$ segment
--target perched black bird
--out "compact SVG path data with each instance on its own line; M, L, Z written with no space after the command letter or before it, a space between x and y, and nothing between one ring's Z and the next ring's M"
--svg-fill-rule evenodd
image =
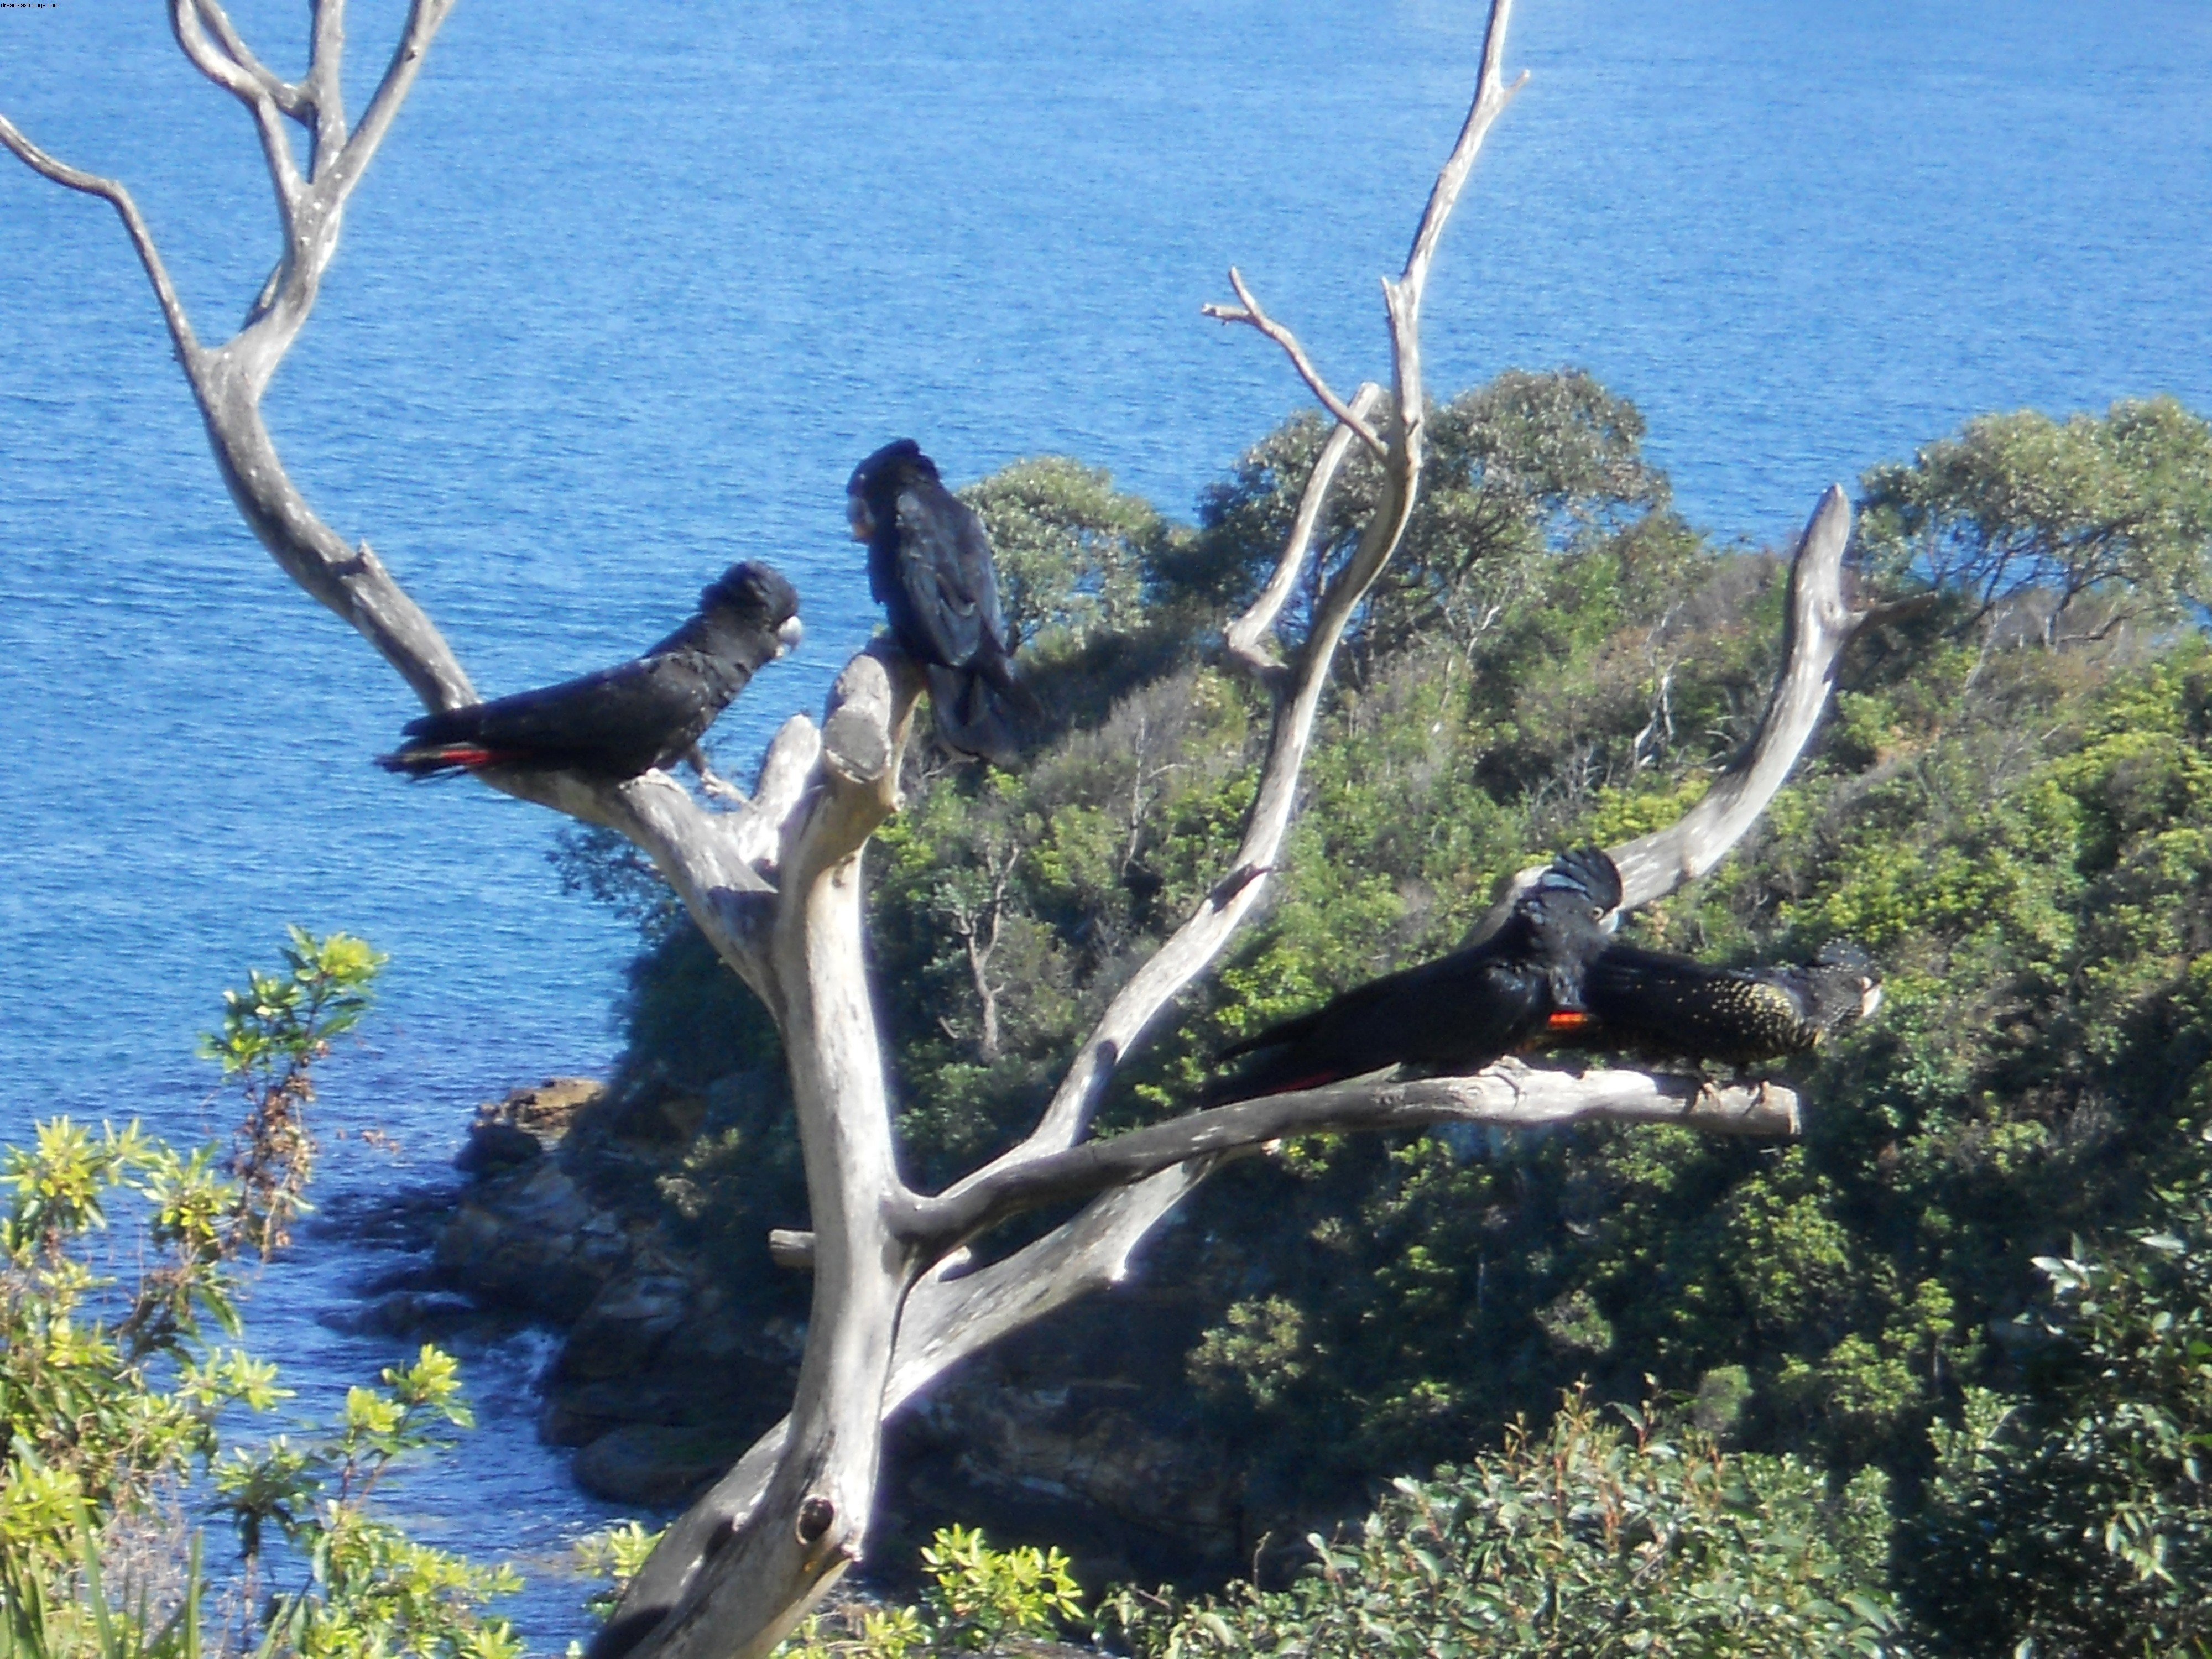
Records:
M396 753L378 757L380 766L417 778L500 766L575 771L607 781L623 781L687 757L705 770L696 747L708 727L758 669L799 641L798 596L787 580L768 565L744 562L732 566L701 594L699 610L677 630L635 659L567 682L416 719L403 728L411 740Z
M992 550L980 518L942 486L937 469L912 439L900 439L874 453L857 466L848 481L848 513L854 539L867 543L871 594L885 607L892 631L902 648L924 668L938 728L949 747L1006 766L1018 750L1016 714L1034 712L1036 701L1014 678L1009 640L999 600Z
M1719 968L1677 956L1613 944L1595 959L1583 981L1587 1018L1554 1020L1550 1035L1583 1048L1621 1048L1738 1065L1808 1052L1836 1030L1874 1013L1881 999L1880 974L1865 951L1850 942L1834 941L1822 946L1812 963L1765 968Z
M1324 1085L1397 1064L1437 1074L1464 1074L1491 1064L1539 1031L1555 1011L1580 1012L1583 969L1609 943L1604 921L1622 897L1619 875L1609 856L1594 848L1561 856L1517 903L1502 928L1474 947L1357 987L1311 1013L1279 1024L1224 1050L1219 1058L1253 1057L1237 1074L1217 1080L1206 1093L1210 1104Z

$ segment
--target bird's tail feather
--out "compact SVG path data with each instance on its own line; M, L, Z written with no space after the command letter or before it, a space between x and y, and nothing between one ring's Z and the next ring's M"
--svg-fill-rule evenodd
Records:
M387 771L406 775L417 781L456 775L519 759L514 752L495 750L472 744L455 743L434 745L417 745L375 757L376 763Z
M991 683L978 670L956 670L929 664L927 668L934 717L940 736L951 749L981 757L1003 769L1012 769L1018 764L1021 746L1019 729Z
M1218 1064L1265 1048L1293 1043L1309 1033L1317 1025L1319 1011L1277 1023L1218 1050L1212 1058Z
M974 665L975 673L1025 721L1041 720L1044 714L1042 705L1027 685L1016 677L1011 659L1002 654L988 653L977 658Z
M1340 1069L1295 1073L1279 1066L1273 1075L1265 1066L1210 1081L1201 1091L1198 1103L1205 1108L1322 1087L1343 1080L1349 1074Z

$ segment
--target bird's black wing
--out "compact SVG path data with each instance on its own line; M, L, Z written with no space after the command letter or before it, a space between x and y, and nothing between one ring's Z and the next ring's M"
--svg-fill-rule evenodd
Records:
M947 667L968 667L981 659L1003 659L1007 647L990 547L979 519L966 505L943 490L909 486L897 495L898 574L913 620L922 635L923 654Z
M418 744L471 744L490 751L502 762L585 769L633 776L693 743L719 708L696 653L673 652L650 655L561 683L410 721L404 730Z
M1577 1034L1576 1042L1596 1041L1695 1058L1745 1062L1799 1052L1811 1046L1816 1031L1806 1020L1803 1005L1777 974L1713 966L1676 956L1615 945L1599 956L1586 972L1583 994L1597 1030Z
M1381 978L1348 991L1313 1012L1279 1024L1231 1048L1219 1057L1251 1056L1237 1074L1219 1080L1206 1091L1209 1101L1226 1101L1318 1086L1398 1064L1444 1074L1471 1072L1496 1060L1517 1043L1548 1008L1548 991L1542 972L1503 956L1487 945Z

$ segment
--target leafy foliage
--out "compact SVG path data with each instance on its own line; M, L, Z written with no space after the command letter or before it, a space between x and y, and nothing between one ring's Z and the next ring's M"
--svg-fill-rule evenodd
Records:
M2017 1322L2015 1340L2029 1342L2037 1356L2027 1391L2008 1397L1978 1389L1968 1395L1960 1423L1938 1432L1938 1462L1926 1507L1899 1549L1929 1653L2032 1653L2042 1659L2130 1653L2212 1652L2212 1179L2202 1174L2158 1197L2156 1229L2037 1261L2048 1283L2048 1304Z
M1194 1604L1123 1593L1111 1608L1138 1654L1165 1659L1207 1655L1404 1656L1663 1654L1769 1656L1900 1654L1898 1622L1881 1589L1887 1516L1880 1476L1863 1474L1832 1498L1820 1472L1790 1458L1725 1453L1694 1425L1659 1410L1622 1408L1619 1424L1579 1392L1569 1395L1544 1434L1513 1426L1500 1449L1423 1481L1399 1479L1354 1539L1310 1539L1315 1564L1285 1590L1265 1592L1246 1583Z
M328 1052L330 1040L356 1027L369 1005L368 988L386 959L359 939L340 933L316 939L295 926L289 928L282 972L251 969L246 990L225 990L222 1028L203 1039L202 1054L216 1060L245 1096L247 1112L237 1132L232 1172L240 1184L238 1218L264 1259L289 1242L290 1218L304 1207L301 1195L312 1176L315 1144L306 1115L314 1098L310 1067Z
M1864 480L1869 512L1861 542L1878 567L1915 573L1935 585L1970 592L1985 610L2003 598L2027 595L2038 599L2042 637L2052 640L2075 599L2094 592L2123 595L2118 613L2166 619L2212 599L2212 426L2169 398L2116 402L2102 418L2077 414L2061 423L2032 410L1979 417L1954 436L1923 448L1911 464L1877 467Z
M62 1117L36 1126L33 1146L0 1151L7 1210L0 1218L0 1655L187 1659L228 1632L208 1632L200 1534L179 1540L163 1506L193 1471L211 1472L220 1510L233 1518L245 1547L239 1589L245 1606L257 1606L265 1530L273 1524L300 1554L308 1582L273 1597L258 1623L239 1634L270 1659L406 1651L432 1659L503 1659L521 1650L503 1621L482 1616L483 1601L516 1587L514 1576L416 1544L365 1506L370 1491L397 1457L435 1444L434 1423L466 1424L454 1361L427 1346L413 1366L385 1372L386 1389L352 1389L343 1423L327 1437L222 1458L218 1418L233 1405L263 1412L288 1396L273 1365L208 1339L239 1332L235 1258L281 1247L311 1172L312 1067L361 1016L382 957L343 933L319 939L292 929L282 974L253 973L246 991L226 992L223 1029L203 1045L240 1084L248 1110L227 1176L212 1146L182 1155L131 1125L94 1130ZM112 1605L101 1561L107 1542L135 1531L185 1551L162 1604L143 1582ZM105 1253L97 1248L120 1207L124 1237Z
M992 539L1005 613L1017 643L1032 651L1060 655L1079 648L1097 636L1130 634L1140 627L1143 572L1150 556L1170 532L1151 504L1113 489L1110 475L1061 456L1019 459L960 494L984 519Z
M889 1607L853 1604L841 1615L813 1615L777 1650L781 1659L908 1659L908 1655L995 1651L1008 1637L1050 1638L1081 1614L1081 1600L1063 1553L1023 1546L1002 1552L990 1547L980 1530L957 1526L941 1529L921 1552L921 1564L929 1582L919 1605Z

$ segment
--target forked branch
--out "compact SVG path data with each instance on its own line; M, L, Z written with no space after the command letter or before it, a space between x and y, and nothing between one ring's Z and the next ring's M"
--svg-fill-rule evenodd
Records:
M1417 496L1423 463L1421 427L1423 397L1418 311L1435 248L1482 141L1510 94L1501 84L1499 66L1511 0L1492 0L1483 64L1468 118L1430 197L1403 273L1385 287L1393 373L1394 419L1382 448L1383 488L1352 556L1325 588L1275 714L1255 803L1228 873L1177 931L1121 989L1085 1042L1032 1135L972 1180L1074 1146L1087 1130L1115 1070L1165 1006L1212 963L1262 898L1292 813L1299 778L1340 642L1352 617L1403 538ZM1354 410L1324 398L1371 447L1376 437ZM1334 471L1319 467L1309 496L1317 517ZM1239 276L1237 289L1255 327L1262 315ZM1317 395L1326 390L1312 374Z
M217 0L172 0L172 23L187 57L212 81L250 104L256 97L265 98L285 115L305 121L313 112L313 100L303 88L287 82L261 62L247 46Z
M1349 453L1357 428L1340 421L1324 443L1305 486L1275 570L1256 599L1224 631L1224 643L1231 658L1260 676L1269 685L1280 688L1286 670L1267 642L1307 562L1316 532L1339 473ZM1358 388L1350 404L1350 413L1362 422L1373 413L1384 395L1382 386L1368 381Z
M1843 562L1852 528L1850 505L1840 485L1831 485L1815 506L1792 556L1785 615L1783 660L1758 729L1741 753L1723 770L1702 799L1673 825L1607 848L1622 876L1624 912L1653 902L1711 872L1747 833L1768 807L1820 722L1846 647L1864 629L1896 618L1906 607L1852 608L1843 591ZM1470 936L1482 938L1502 924L1519 896L1542 872L1543 866L1522 870Z
M1341 425L1357 435L1378 459L1387 453L1387 445L1360 410L1341 399L1327 383L1292 331L1269 316L1252 293L1237 267L1231 266L1228 276L1240 303L1235 307L1210 302L1200 308L1203 315L1226 323L1249 325L1283 349L1310 390Z
M120 217L154 290L179 359L189 367L201 352L181 301L172 283L149 229L128 191L119 182L70 167L34 145L5 115L0 115L0 143L36 173L70 190L108 201Z
M1842 486L1832 483L1819 501L1802 533L1790 569L1784 637L1784 660L1753 741L1676 823L1609 849L1622 876L1625 909L1641 906L1711 871L1765 811L1813 733L1826 706L1845 647L1878 613L1851 609L1842 590L1843 562L1853 519Z
M184 54L210 81L236 96L253 117L274 188L288 243L294 240L303 185L284 126L287 103L299 106L302 101L297 89L285 84L251 54L215 0L171 0L172 28ZM210 39L207 28L213 26L222 44Z

